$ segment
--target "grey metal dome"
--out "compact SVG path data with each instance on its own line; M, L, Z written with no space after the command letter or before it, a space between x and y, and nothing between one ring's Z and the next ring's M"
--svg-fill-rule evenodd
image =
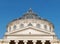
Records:
M45 21L50 23L51 25L52 23L46 19L43 18L38 16L37 14L33 12L31 8L30 7L29 11L24 14L23 15L23 16L15 19L10 22L9 24L12 22L19 20L22 20L29 19L29 21L32 19Z
M28 10L29 11L24 14L23 15L23 16L13 20L12 22L17 20L24 19L37 19L46 21L51 22L49 21L48 20L38 16L37 14L33 12L31 8Z

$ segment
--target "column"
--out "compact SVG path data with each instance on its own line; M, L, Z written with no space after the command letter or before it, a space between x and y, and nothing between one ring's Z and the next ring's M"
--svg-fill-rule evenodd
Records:
M37 41L35 40L31 41L34 43L32 44L36 44Z
M50 40L50 43L53 44L53 41Z
M11 43L10 42L10 40L7 40L7 44Z
M41 44L45 44L45 40L40 41L43 43Z
M26 40L22 41L25 43L23 44L27 44L28 41Z
M19 41L17 40L15 40L15 43L18 44Z
M10 40L4 40L0 43L5 44L9 44Z

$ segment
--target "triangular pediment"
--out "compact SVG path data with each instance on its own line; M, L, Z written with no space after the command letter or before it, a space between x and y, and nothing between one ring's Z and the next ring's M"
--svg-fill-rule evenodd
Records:
M14 32L9 33L9 35L51 35L51 33L44 31L41 30L43 29L38 29L30 27L29 28L21 29L23 30L18 30Z

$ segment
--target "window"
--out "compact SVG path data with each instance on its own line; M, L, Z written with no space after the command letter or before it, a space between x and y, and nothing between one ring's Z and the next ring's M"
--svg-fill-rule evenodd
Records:
M36 27L39 28L40 28L40 24L37 24Z
M11 30L11 27L8 27L9 30Z
M28 15L27 18L28 19L32 19L34 17L32 15Z
M23 28L24 26L24 24L20 24L20 27Z
M44 25L44 28L47 29L47 25Z
M15 24L13 28L16 29L16 25Z
M51 27L49 27L49 28L51 32Z
M28 26L32 26L31 22L30 24L29 22Z
M9 27L9 31L11 31L11 27Z

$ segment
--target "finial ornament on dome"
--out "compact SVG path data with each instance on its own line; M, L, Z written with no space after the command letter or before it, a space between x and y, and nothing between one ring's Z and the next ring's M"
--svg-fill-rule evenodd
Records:
M32 11L31 7L28 12L32 12Z

